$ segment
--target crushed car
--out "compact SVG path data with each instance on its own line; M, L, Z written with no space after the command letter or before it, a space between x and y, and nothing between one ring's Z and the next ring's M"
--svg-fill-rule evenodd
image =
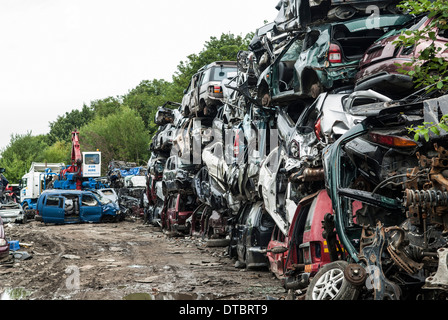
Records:
M6 238L3 221L1 217L0 218L0 262L7 260L8 260L9 256L10 246Z
M99 195L87 190L54 190L45 190L39 197L37 205L37 212L35 218L36 221L40 221L44 223L65 224L87 222L115 222L121 220L121 212L117 204L106 198L100 198Z
M3 220L4 223L10 223L8 222L17 223L27 223L28 220L25 212L20 204L12 201L8 201L7 203L0 203L0 216Z
M341 22L310 25L305 33L299 33L292 39L282 54L278 56L271 66L263 72L258 81L258 101L265 106L275 105L281 103L288 103L299 98L317 98L320 93L345 86L353 86L359 63L366 49L375 41L387 32L401 27L413 17L409 15L397 14L380 15L377 21L377 28L372 28L368 22L369 17L363 17Z
M233 235L234 241L236 240L235 248L237 260L236 267L250 269L257 269L268 268L269 263L265 253L265 250L269 242L275 223L267 212L264 210L262 200L243 207L239 214L232 229L235 234Z
M176 193L171 195L165 199L164 208L162 211L161 217L162 229L166 229L168 231L176 233L183 233L185 234L189 232L189 226L187 220L192 214L197 205L196 201L192 195L185 195Z
M447 95L438 98L414 102L398 101L393 105L376 105L376 112L348 131L337 141L323 150L327 188L332 201L334 215L329 215L325 223L332 224L348 256L346 260L336 260L328 264L318 272L311 282L306 295L311 300L329 299L422 300L445 300L447 295L446 259L448 253L447 240L446 198L444 192L447 180L444 176L445 164L447 157L446 133L432 134L428 143L424 140L415 140L406 128L420 125L429 119L438 123L441 114L447 113ZM335 287L326 287L330 274L340 279ZM329 252L333 251L335 247L329 246Z
M227 78L228 73L236 73L237 69L235 61L216 61L200 68L192 78L186 90L185 89L182 101L181 111L184 116L200 115L205 116L212 116L216 114L217 108L218 106L222 105L223 96L222 81Z
M416 19L411 20L407 28L389 33L387 37L383 37L370 46L366 51L360 62L359 70L355 77L355 90L360 90L371 89L392 95L396 98L402 98L410 94L415 90L412 76L403 72L413 70L414 66L405 65L408 63L414 63L419 64L424 62L412 60L419 57L422 50L429 46L432 40L428 38L425 40L420 40L418 44L406 47L402 46L398 46L394 43L404 32L422 30L430 25L433 19L425 15ZM435 29L436 36L435 47L442 49L436 56L448 61L448 51L446 48L448 41L448 33L444 30L439 30Z
M322 228L321 224L326 214L332 213L332 207L331 200L325 190L321 190L311 195L301 199L296 209L292 222L286 235L277 227L273 231L271 239L267 247L266 252L270 265L270 269L276 277L282 280L285 288L296 290L306 288L309 284L310 277L314 276L321 267L332 261L330 255L327 245L327 239L323 237ZM338 255L343 257L342 248L339 248Z

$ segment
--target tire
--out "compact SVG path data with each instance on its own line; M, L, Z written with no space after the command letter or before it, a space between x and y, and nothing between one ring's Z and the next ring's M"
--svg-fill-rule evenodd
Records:
M208 239L206 243L206 246L209 247L224 247L229 246L230 242L230 239Z
M307 300L356 300L359 294L360 289L354 286L344 278L344 271L349 262L344 261L334 261L323 266L317 273L311 281L308 287L305 298Z

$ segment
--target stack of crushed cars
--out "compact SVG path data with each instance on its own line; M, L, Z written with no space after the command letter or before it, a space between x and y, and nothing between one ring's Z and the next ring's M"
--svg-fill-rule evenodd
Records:
M318 1L283 0L277 4L278 15L274 21L256 30L248 51L240 51L234 62L218 61L203 67L192 78L181 104L169 102L160 108L155 118L159 128L151 144L152 155L148 163L147 195L149 202L147 221L168 230L181 231L229 246L229 254L246 266L267 266L291 292L310 300L335 299L446 299L448 287L448 148L445 130L416 141L407 129L429 121L436 123L448 112L448 98L435 90L432 97L423 90L415 90L410 77L399 72L396 63L408 62L419 52L418 48L396 48L392 43L402 31L420 28L428 23L428 17L406 14L397 10L395 1ZM259 226L248 218L249 207L259 208L262 218ZM244 243L241 235L250 223L258 237L251 234L251 242ZM440 31L438 41L445 44L448 40Z
M113 201L118 203L121 211L125 212L125 216L129 218L133 217L136 218L143 217L148 204L146 196L147 168L140 166L133 162L129 162L118 160L113 160L109 163L108 170L108 176L107 174L109 188L101 189L102 192Z

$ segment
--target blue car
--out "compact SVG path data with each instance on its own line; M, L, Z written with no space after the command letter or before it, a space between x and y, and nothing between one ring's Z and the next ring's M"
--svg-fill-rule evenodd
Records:
M37 208L36 220L48 223L64 224L69 223L92 222L113 222L122 220L122 215L117 204L97 193L91 191L79 190L47 190L42 193L38 199Z

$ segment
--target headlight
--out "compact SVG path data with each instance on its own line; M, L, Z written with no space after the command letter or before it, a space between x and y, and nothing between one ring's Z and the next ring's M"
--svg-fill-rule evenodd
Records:
M299 158L300 154L300 150L299 145L297 141L293 140L291 143L290 148L290 153L293 157L298 158Z
M0 238L0 246L4 246L7 245L7 241L4 239Z

